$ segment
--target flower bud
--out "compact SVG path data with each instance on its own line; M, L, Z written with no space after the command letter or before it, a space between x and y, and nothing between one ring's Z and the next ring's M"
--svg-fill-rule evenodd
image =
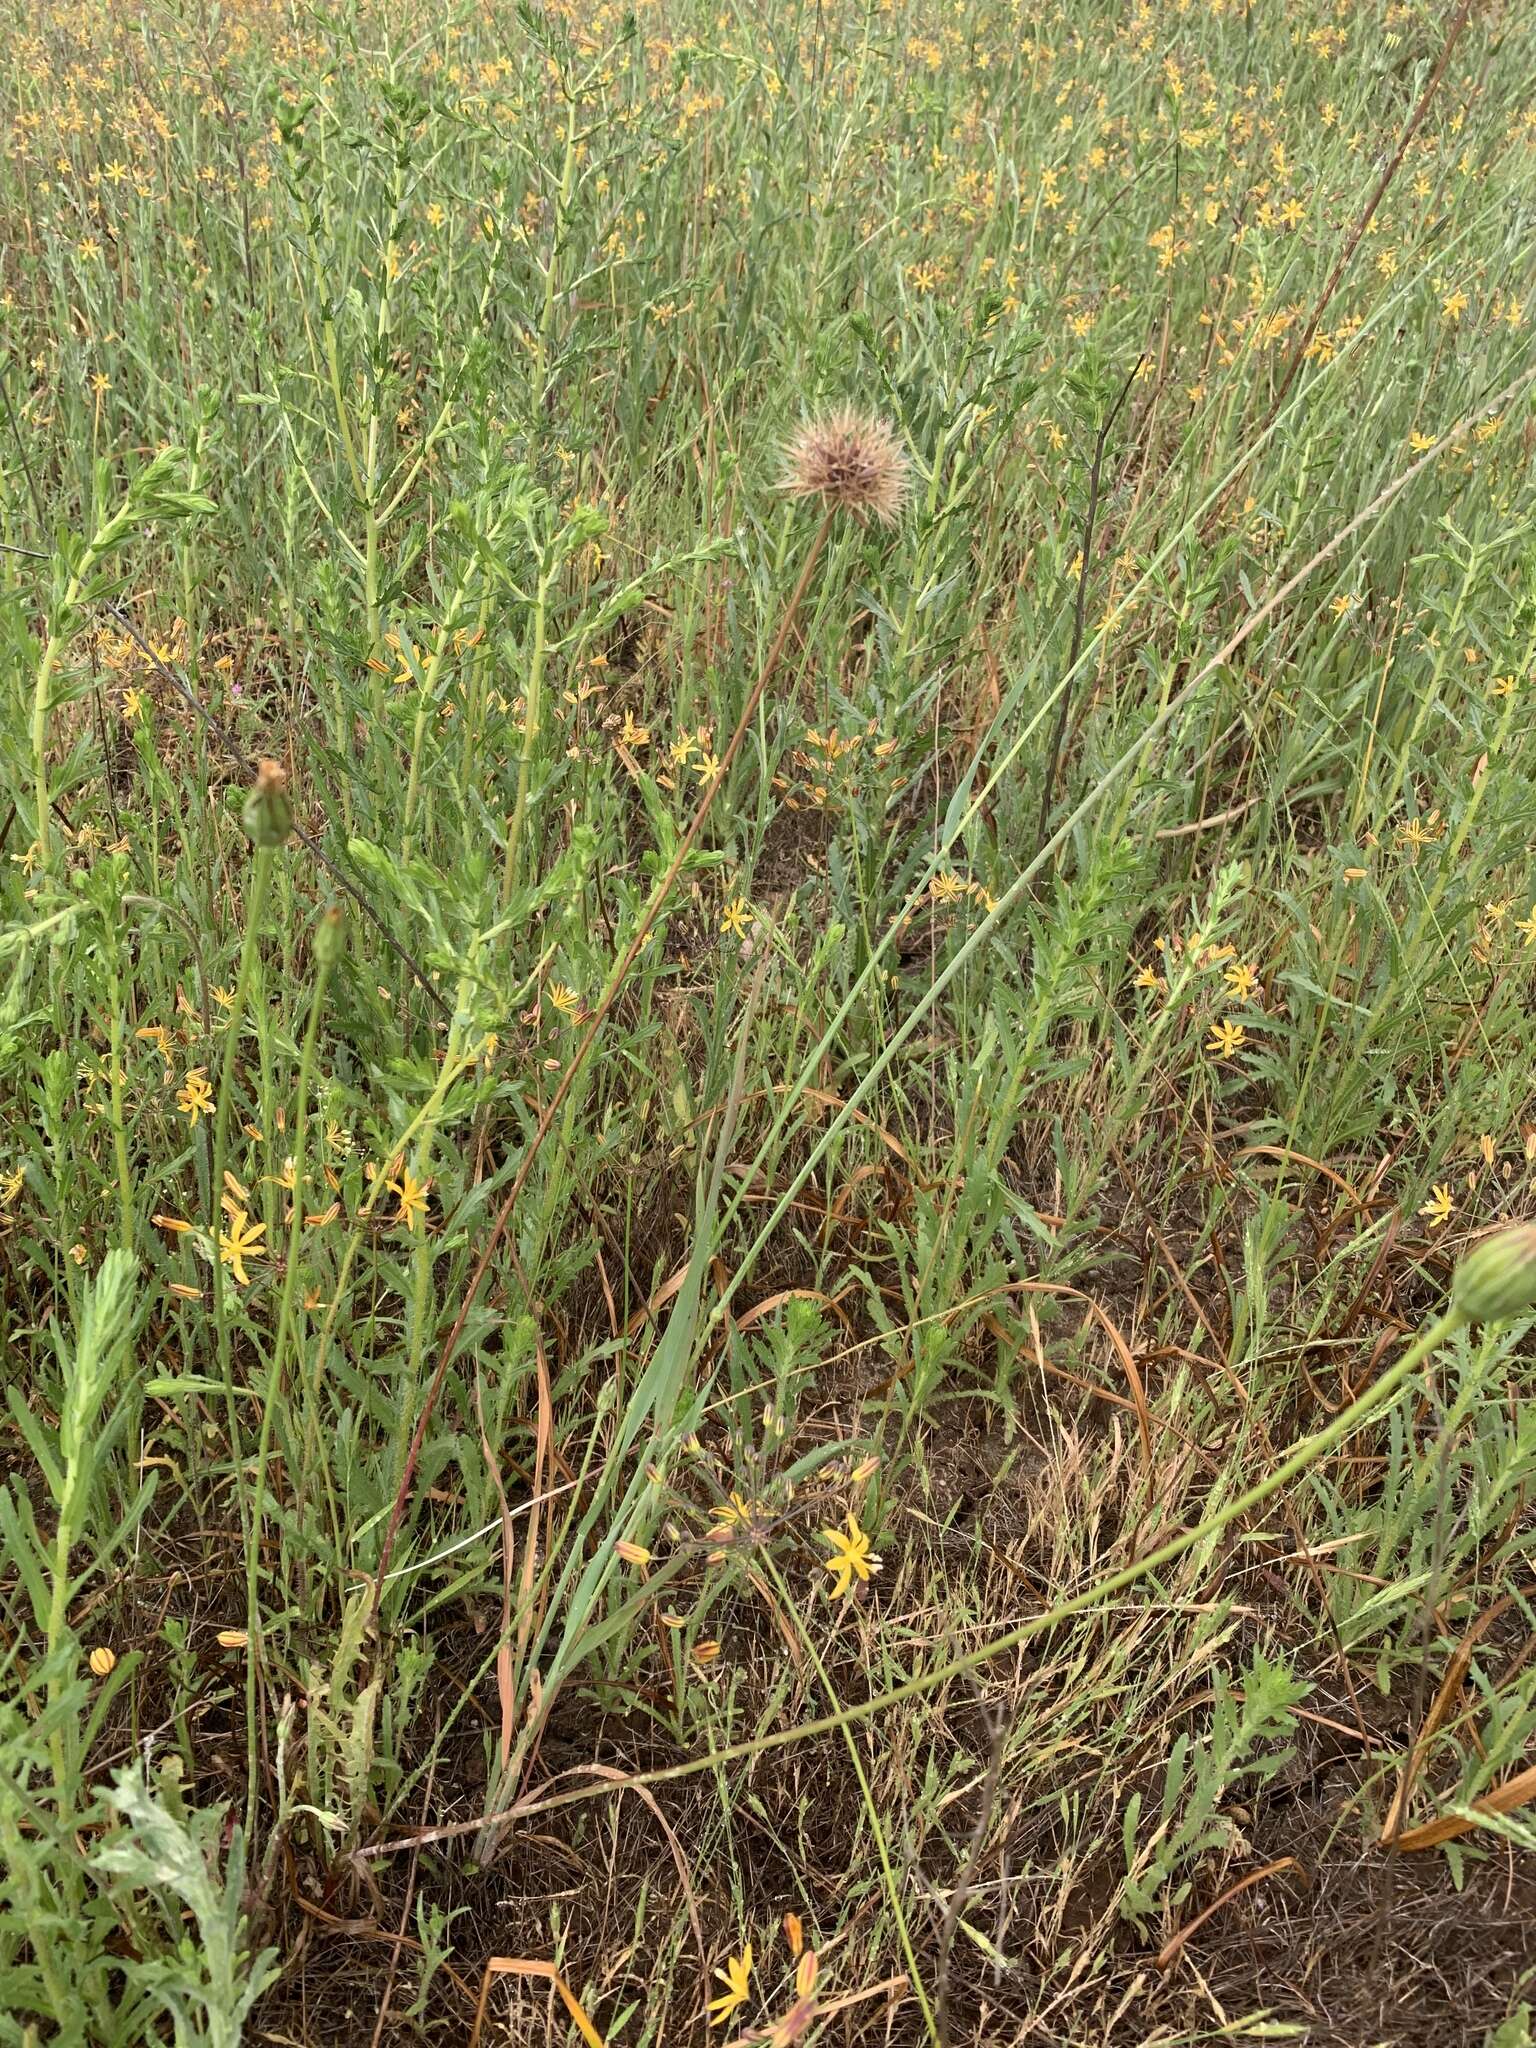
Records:
M1498 1322L1536 1305L1536 1225L1524 1224L1503 1231L1483 1242L1461 1262L1453 1277L1452 1306L1467 1323Z
M286 773L278 762L264 758L259 761L256 781L246 799L242 813L243 827L256 848L279 848L285 844L292 829L292 807L288 794Z
M341 957L345 940L344 922L340 908L333 905L323 912L316 926L313 942L314 958L319 965L328 969L334 967Z

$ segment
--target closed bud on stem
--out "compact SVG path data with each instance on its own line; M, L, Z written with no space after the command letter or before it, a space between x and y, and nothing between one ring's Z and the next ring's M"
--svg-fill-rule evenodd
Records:
M344 920L340 908L333 905L323 912L316 926L313 942L313 950L317 964L326 969L333 969L340 960L345 941Z
M1503 1321L1536 1304L1536 1225L1524 1224L1498 1233L1474 1249L1456 1269L1452 1289L1452 1308L1468 1323Z
M242 809L242 825L256 848L279 848L285 844L292 830L292 806L288 794L288 778L282 766L274 760L264 758L258 762L257 777Z

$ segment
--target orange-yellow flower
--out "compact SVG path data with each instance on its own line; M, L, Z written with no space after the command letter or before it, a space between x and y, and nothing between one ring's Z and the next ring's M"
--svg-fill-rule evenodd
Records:
M213 1113L214 1099L204 1068L199 1067L189 1070L176 1098L178 1108L186 1115L192 1128L196 1128L199 1118Z
M726 1985L726 1990L711 2001L708 2008L711 2024L720 2025L745 2003L749 1995L753 1955L751 1943L747 1942L740 1956L729 1957L724 1969L717 1969L715 1973L717 1979Z
M825 1568L833 1575L833 1597L845 1597L851 1590L854 1578L866 1583L881 1566L881 1559L871 1552L871 1538L862 1528L850 1509L844 1528L830 1528L822 1531L823 1539L832 1547L834 1555L825 1562Z
M418 1180L407 1168L399 1180L390 1179L387 1184L388 1188L399 1199L394 1221L405 1224L407 1230L414 1233L425 1213L431 1180Z
M1230 1058L1247 1043L1247 1034L1243 1025L1227 1017L1213 1026L1205 1047L1207 1054L1216 1059Z
M230 1269L237 1284L243 1286L250 1284L245 1260L265 1256L261 1240L265 1234L265 1224L251 1222L245 1210L231 1203L229 1230L219 1232L219 1250L221 1259Z
M1433 1186L1430 1198L1417 1212L1425 1219L1432 1230L1442 1229L1454 1211L1454 1200L1449 1183L1438 1183Z

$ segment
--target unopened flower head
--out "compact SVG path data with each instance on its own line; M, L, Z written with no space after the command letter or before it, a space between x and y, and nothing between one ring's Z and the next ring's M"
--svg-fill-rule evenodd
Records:
M292 807L288 792L288 776L280 763L264 757L258 764L257 778L246 799L242 815L245 830L256 847L279 848L285 844L292 830Z
M785 470L780 487L793 497L820 498L827 509L844 509L862 521L872 518L888 526L897 522L910 483L910 457L889 422L847 408L801 425L785 449Z
M1503 1321L1536 1305L1536 1224L1522 1224L1498 1232L1467 1255L1456 1269L1453 1284L1453 1305L1461 1317L1468 1323Z

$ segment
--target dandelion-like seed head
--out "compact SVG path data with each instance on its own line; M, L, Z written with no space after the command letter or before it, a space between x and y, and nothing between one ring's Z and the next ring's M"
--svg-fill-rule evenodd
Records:
M884 525L894 525L905 501L910 479L910 459L898 435L889 422L845 408L822 418L804 423L788 442L781 486L790 496L819 498L828 509L845 509L861 521L872 518Z

